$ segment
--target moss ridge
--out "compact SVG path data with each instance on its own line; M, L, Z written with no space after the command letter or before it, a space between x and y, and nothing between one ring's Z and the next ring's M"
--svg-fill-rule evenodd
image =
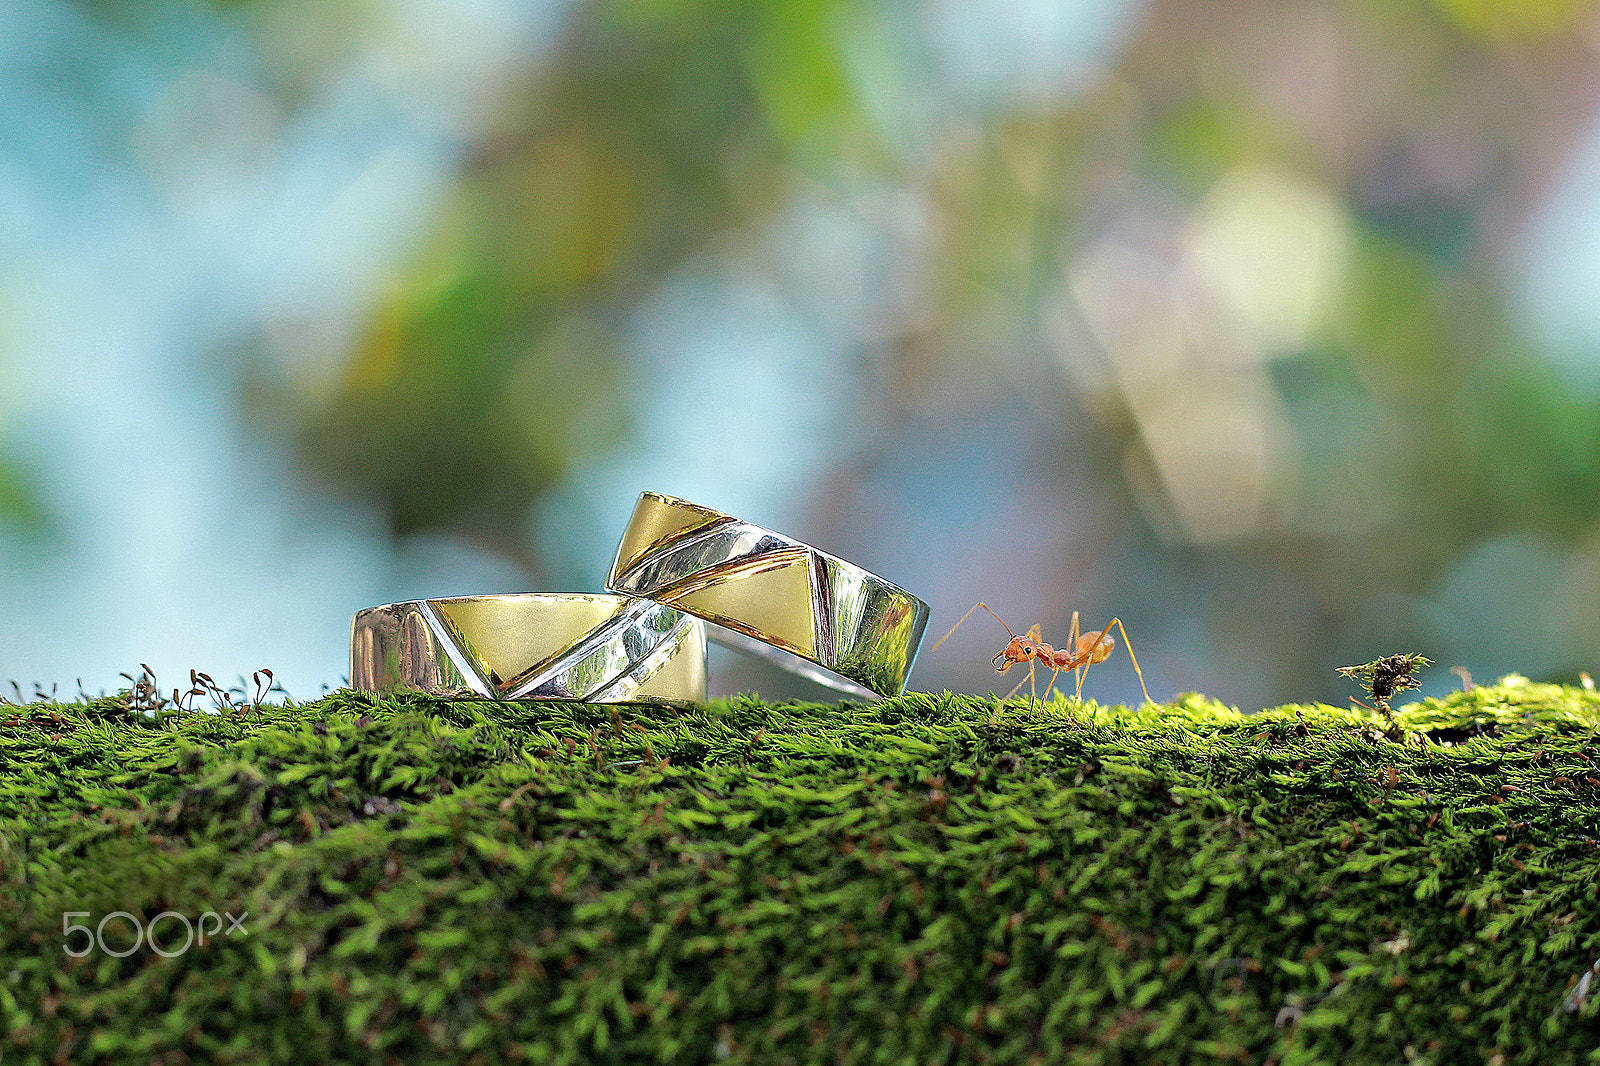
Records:
M553 1062L1600 1062L1600 991L1580 982L1599 953L1600 699L1591 691L1515 681L1400 707L1398 741L1362 710L1294 705L1248 715L1196 695L1140 709L918 693L869 705L769 704L745 695L692 712L576 704L504 705L337 693L317 702L149 720L117 699L0 709L0 1055L20 1061L365 1061L421 1058ZM149 949L72 958L63 948L62 913L134 915L244 913L243 930L168 958Z

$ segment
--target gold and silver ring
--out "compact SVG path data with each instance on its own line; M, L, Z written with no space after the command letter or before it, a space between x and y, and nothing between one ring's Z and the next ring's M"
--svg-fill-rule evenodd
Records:
M929 616L928 606L904 589L840 558L789 537L681 499L650 492L642 493L619 545L606 585L616 595L536 594L456 597L396 602L362 610L352 619L350 685L374 692L411 691L452 699L573 700L602 703L647 702L692 706L706 700L706 636L737 648L852 696L871 699L902 694Z
M447 698L509 700L578 700L597 703L650 702L684 706L703 703L706 697L705 630L700 620L653 601L607 595L525 594L442 598L385 604L358 612L352 621L350 685L372 692L413 691Z
M712 639L767 658L788 669L855 696L871 699L902 694L929 615L927 605L903 589L855 565L789 537L681 499L643 492L623 536L606 585L612 592L653 601L715 623Z

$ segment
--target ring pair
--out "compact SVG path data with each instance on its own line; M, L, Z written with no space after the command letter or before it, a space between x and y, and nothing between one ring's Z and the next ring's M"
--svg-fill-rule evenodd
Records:
M713 639L860 698L873 699L902 693L930 612L926 604L899 587L853 564L780 534L677 498L646 492L640 495L605 584L613 595L537 594L442 598L381 605L358 612L352 623L350 684L369 691L417 691L453 698L512 700L537 699L694 704L705 701L707 622Z

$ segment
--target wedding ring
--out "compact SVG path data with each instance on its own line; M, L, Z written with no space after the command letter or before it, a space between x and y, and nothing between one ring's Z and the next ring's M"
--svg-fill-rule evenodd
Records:
M415 691L448 698L510 700L578 700L597 703L650 702L682 706L701 703L706 699L705 628L699 620L652 601L605 595L525 594L416 600L372 607L354 615L351 633L351 687L372 691Z
M606 585L611 591L660 602L716 624L711 638L769 659L787 669L860 698L873 699L902 693L927 621L928 606L899 587L841 559L783 535L673 497L644 492L623 535Z

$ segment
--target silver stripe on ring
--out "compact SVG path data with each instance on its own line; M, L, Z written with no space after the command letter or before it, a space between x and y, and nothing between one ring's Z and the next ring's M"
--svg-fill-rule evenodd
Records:
M855 565L793 539L715 511L656 493L643 493L619 550L606 587L620 594L650 598L713 622L710 639L761 656L788 670L854 696L875 699L903 692L927 620L928 606L899 587ZM751 616L763 614L777 620L764 629Z
M682 613L647 600L632 600L608 620L547 660L505 684L501 699L595 699L604 695L605 702L621 701L634 694L662 662L676 652L691 635L692 620Z
M351 686L369 691L413 690L444 697L502 700L581 700L593 702L651 701L686 704L704 701L704 626L699 619L650 600L594 595L529 594L406 601L365 609L354 616L351 633ZM446 614L458 605L470 605L516 631L540 632L542 648L556 647L525 666L508 653L515 666L501 677Z

